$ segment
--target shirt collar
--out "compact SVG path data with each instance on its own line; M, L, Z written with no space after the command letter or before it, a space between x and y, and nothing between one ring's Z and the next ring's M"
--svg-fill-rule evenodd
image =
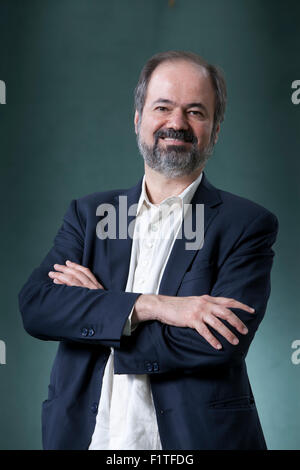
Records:
M202 179L203 172L201 172L199 176L186 188L177 196L171 196L163 200L159 205L163 204L170 199L180 201L182 205L185 204L189 204L193 198L194 194ZM140 211L143 205L145 204L149 206L158 206L156 205L152 204L149 200L146 189L145 178L145 174L143 177L141 194L139 200L137 210L137 216Z

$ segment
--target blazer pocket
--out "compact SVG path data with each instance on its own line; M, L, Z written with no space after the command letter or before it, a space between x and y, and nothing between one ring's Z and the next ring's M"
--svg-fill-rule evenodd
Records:
M227 399L214 401L209 403L209 407L210 409L219 410L239 410L254 409L255 407L255 403L254 399L250 396L242 396L238 397L235 397Z

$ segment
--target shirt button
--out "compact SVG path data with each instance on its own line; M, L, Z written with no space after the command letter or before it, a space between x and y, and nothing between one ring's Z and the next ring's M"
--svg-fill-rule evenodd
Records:
M154 242L154 240L150 238L147 239L147 237L144 241L144 243L145 247L150 248L153 246Z
M151 229L154 233L155 232L159 229L158 228L157 224L151 224Z
M91 327L88 331L88 336L93 336L95 333L94 329L92 328Z
M88 329L84 327L84 328L81 329L81 335L83 336L87 336L88 334Z
M159 370L159 366L157 362L154 362L153 365L153 371L156 372Z

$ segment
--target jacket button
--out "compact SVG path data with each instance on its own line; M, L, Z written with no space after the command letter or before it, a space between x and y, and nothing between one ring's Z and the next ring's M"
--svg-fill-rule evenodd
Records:
M153 366L151 362L146 362L146 369L148 372L152 372L153 370Z
M95 333L94 329L92 328L91 327L88 331L88 336L93 336Z
M96 414L98 410L98 404L95 402L94 402L91 407L91 409L92 413Z
M153 365L153 371L156 372L159 370L159 366L157 362L154 362Z
M88 329L84 327L84 328L81 329L81 335L83 336L87 336L88 334Z

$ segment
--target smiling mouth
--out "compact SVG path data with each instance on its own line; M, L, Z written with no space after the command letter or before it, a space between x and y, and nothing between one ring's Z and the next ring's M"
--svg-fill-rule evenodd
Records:
M164 137L159 138L167 143L174 145L182 145L189 144L192 142L188 142L184 140L174 138Z

